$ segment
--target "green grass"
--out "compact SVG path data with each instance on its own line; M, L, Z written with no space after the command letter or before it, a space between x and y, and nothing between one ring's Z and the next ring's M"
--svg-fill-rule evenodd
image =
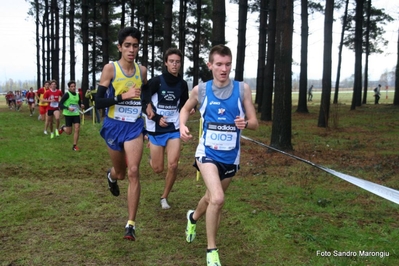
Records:
M182 265L205 265L206 236L204 218L198 222L196 240L190 244L185 243L184 234L187 210L194 208L205 190L204 182L195 180L196 174L192 164L197 141L197 115L188 123L196 139L183 144L178 179L169 198L172 209L165 211L160 209L159 200L164 184L164 174L158 175L152 172L148 163L149 150L145 147L140 170L142 191L137 218L137 242L129 242L122 239L127 218L126 196L127 180L120 182L121 196L113 197L106 188L105 172L111 165L104 141L99 135L100 125L93 125L88 116L82 128L79 142L80 152L71 151L72 136L63 135L53 140L43 134L43 122L29 116L26 105L21 112L9 111L1 100L0 105L0 265ZM243 140L241 169L228 190L217 241L223 265L399 265L397 242L399 235L398 205L374 195L340 179L295 159ZM383 99L380 105L368 104L349 112L351 94L343 95L339 105L331 107L331 118L336 122L327 129L317 127L319 104L316 93L309 107L310 114L297 114L293 105L292 124L294 155L332 169L396 189L399 189L398 113L399 109ZM268 144L270 140L272 122L261 122L258 132L244 131L244 135ZM389 256L359 256L361 251L389 252ZM357 256L334 256L335 252L356 252Z

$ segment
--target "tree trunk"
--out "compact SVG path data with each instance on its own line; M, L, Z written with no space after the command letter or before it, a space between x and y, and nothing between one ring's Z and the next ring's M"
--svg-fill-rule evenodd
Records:
M39 7L40 9L38 0L35 0L34 4L35 12L35 20L36 32L35 30L36 36L36 41L35 39L36 45L36 57L37 77L37 81L36 86L38 90L42 85L41 80L40 58L40 43L39 34L40 26L39 28L40 23L39 14L40 16Z
M225 38L225 25L226 15L225 4L225 0L212 0L213 3L212 18L213 25L212 30L212 46L214 46L220 44L224 44L226 43Z
M102 18L101 22L102 36L102 43L101 48L103 55L103 67L107 64L109 63L109 28L110 24L109 13L109 0L104 0L100 2L101 4Z
M76 76L75 69L76 65L75 46L75 0L70 0L69 20L69 33L70 53L70 79L76 81Z
M66 33L67 15L66 17L67 1L65 0L63 0L63 14L62 33L62 43L61 68L61 89L64 94L65 92L65 86L66 62Z
M293 0L279 0L277 3L277 18L276 22L277 26L276 30L277 34L276 43L276 85L273 121L270 146L282 150L292 150L291 137L291 127L292 89L292 82L291 75L292 71L291 67L292 63L292 45L293 23Z
M131 22L130 26L134 26L134 13L135 7L134 9L135 5L135 0L131 0L129 1L131 10L131 15L130 20L131 18Z
M186 35L186 28L185 23L186 25L187 9L187 0L180 0L179 17L179 48L184 55L185 51L185 49L186 39L185 41ZM180 71L180 73L183 77L184 61L184 56L182 59Z
M42 58L42 76L43 82L38 88L45 84L43 83L47 80L47 75L46 68L47 64L46 57L46 24L48 23L47 19L48 15L48 11L46 10L43 15L42 29L42 54L41 52Z
M97 6L97 0L92 0L93 2L92 6L94 7L93 10L93 21L92 25L93 25L91 29L93 37L92 38L92 49L91 47L92 53L91 57L92 63L92 70L91 74L92 76L91 80L92 79L91 83L94 89L96 86L96 81L97 59L97 51L96 47L97 41L97 12L95 7Z
M82 0L82 19L81 23L82 35L82 47L83 51L82 80L82 87L87 90L88 83L89 69L89 47L88 49L89 43L89 26L88 24L89 20L88 16L89 4L89 0ZM104 60L102 65L104 66Z
M150 15L149 14L149 8L150 2L147 0L144 3L144 31L142 35L143 39L143 53L141 63L144 66L148 67L148 51L149 35L148 24ZM154 73L154 60L152 60L151 73L151 77L153 77ZM154 36L152 36L152 40L154 40ZM154 46L153 48L152 52L154 50ZM153 57L151 58L154 58L154 54Z
M362 78L362 33L363 11L363 4L364 0L356 0L356 14L355 37L355 57L354 84L352 102L350 110L355 110L356 106L361 106L361 94L362 84L361 86Z
M200 47L200 41L201 35L200 37L201 31L201 12L202 0L198 0L197 3L197 9L196 11L197 15L196 30L193 48L193 67L194 71L193 82L193 87L197 85L199 82L199 71L200 63L199 65Z
M52 35L50 33L50 28L52 27L50 19L51 12L47 12L46 21L46 78L47 76L46 80L48 81L52 79L51 66L51 51L52 47L51 42ZM45 7L46 11L50 9L48 0L45 0Z
M324 33L324 40L323 67L322 90L320 109L318 121L318 127L328 127L329 115L330 106L331 90L331 80L332 58L332 36L333 22L334 0L326 0L325 12Z
M276 47L276 25L277 27L276 18L276 10L277 0L269 0L269 21L268 34L267 61L265 71L265 81L264 90L262 96L261 120L266 121L272 121L272 105L274 82L275 57Z
M301 29L301 53L300 74L299 89L298 106L296 112L301 113L309 113L307 106L307 90L308 86L307 82L308 78L308 38L309 33L308 18L308 0L301 0L301 20L302 24Z
M268 9L268 0L260 0L259 23L259 32L258 39L259 37L258 48L258 62L257 69L256 90L255 103L259 104L258 105L258 111L260 112L262 104L263 95L265 86L264 85L265 78L266 60L266 48L267 44L266 41L267 35L267 31L268 25L267 27L268 12L267 7Z
M167 50L168 49L172 46L172 24L173 4L173 0L165 0L164 3L164 23L163 48L163 56ZM162 69L166 71L166 68L165 64L162 64Z
M52 22L51 26L52 46L52 56L51 60L52 64L52 79L56 79L58 86L60 85L59 72L59 35L60 37L59 30L59 11L58 4L56 0L52 0L51 3L51 12L52 18L51 22Z
M238 30L238 37L236 62L235 71L235 80L239 81L243 81L245 57L246 41L246 30L247 22L248 4L248 0L239 0L239 7Z
M399 30L398 28L398 33L397 50L397 62L395 72L395 86L394 99L393 104L395 105L399 105Z
M120 22L121 24L121 28L125 28L126 14L126 0L121 0L121 18ZM95 13L95 12L96 11L92 12Z
M346 0L345 7L344 15L343 19L343 23L342 27L341 36L339 47L338 61L337 72L336 81L334 98L333 103L336 104L338 103L338 96L340 79L340 75L342 59L342 52L344 36L346 25L347 24L348 8L349 0Z
M367 21L366 30L365 53L366 51L365 59L364 78L364 86L363 90L364 90L362 103L365 104L367 103L368 80L368 66L370 50L369 40L370 40L370 26L371 6L371 0L368 0L367 3L368 3L367 10Z

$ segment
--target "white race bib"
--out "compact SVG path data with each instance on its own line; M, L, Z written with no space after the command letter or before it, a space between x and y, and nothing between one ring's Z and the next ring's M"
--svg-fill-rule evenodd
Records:
M129 122L135 122L141 115L141 106L122 105L116 104L114 107L114 117L117 121L118 120Z
M212 149L217 150L232 150L236 147L237 137L237 130L234 124L209 123L207 126L206 136L205 141L205 145Z

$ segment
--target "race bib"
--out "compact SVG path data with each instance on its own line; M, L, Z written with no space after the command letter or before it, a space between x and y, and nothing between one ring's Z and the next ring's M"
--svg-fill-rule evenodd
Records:
M209 123L207 126L206 136L205 141L205 145L212 149L217 150L232 150L236 147L237 137L237 127L233 124L213 123Z
M141 106L123 105L116 104L114 107L114 117L117 121L118 120L129 122L135 122L141 115Z
M165 118L166 122L171 123L173 123L177 121L178 119L178 114L177 109L168 110L164 109L157 109L157 113Z
M73 108L72 112L74 113L78 113L79 111L79 106L74 104L72 104L68 107Z
M57 108L59 106L59 102L50 102L50 107L55 108Z

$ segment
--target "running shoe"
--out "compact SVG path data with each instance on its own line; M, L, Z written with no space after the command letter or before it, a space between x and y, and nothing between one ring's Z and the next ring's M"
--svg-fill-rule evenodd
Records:
M129 226L125 227L125 232L124 239L130 240L131 241L135 241L136 238L135 233L135 227L131 225L127 225Z
M190 216L193 212L194 214L194 210L189 210L187 213L187 225L185 233L186 235L186 241L189 243L193 242L194 238L195 240L196 232L196 224L191 223Z
M55 138L54 137L54 133L52 132L50 136L51 139Z
M57 128L55 131L55 136L58 137L59 137L59 132Z
M169 209L171 208L169 204L168 203L166 198L161 198L160 203L162 207L162 209Z
M65 131L64 130L65 125L62 125L58 131L59 134L61 134Z
M207 252L207 266L221 266L221 265L217 248L216 250L212 250L211 252Z
M75 145L72 147L72 150L77 151L81 150Z
M46 135L48 134L46 130L45 129L43 133Z
M114 196L119 196L120 192L119 187L117 183L117 180L114 181L116 182L111 182L110 179L110 174L111 170L110 168L107 172L107 178L109 189Z

